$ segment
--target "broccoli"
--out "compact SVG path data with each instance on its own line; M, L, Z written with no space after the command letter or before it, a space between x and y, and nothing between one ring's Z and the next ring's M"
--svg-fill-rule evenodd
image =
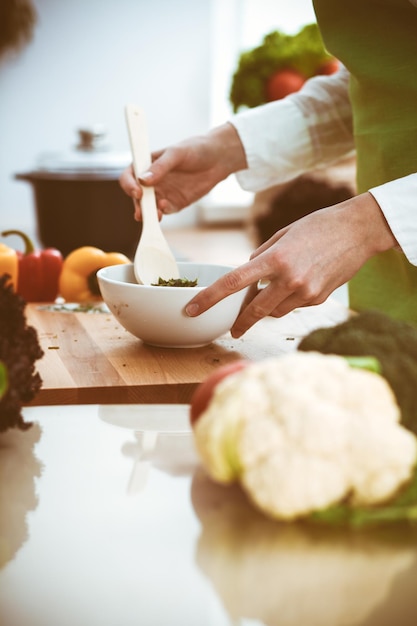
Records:
M417 435L417 328L404 321L394 319L379 311L365 311L344 322L329 328L323 328L313 331L300 342L298 349L302 351L315 351L327 354L334 354L344 356L373 356L379 361L381 368L381 375L386 379L393 391L401 411L401 423Z
M5 274L0 277L0 361L1 365L0 380L0 433L10 428L16 427L22 430L26 430L32 425L24 421L21 411L22 404L26 403L33 399L42 385L42 380L39 373L35 372L34 362L43 356L43 352L39 344L37 333L35 329L27 324L24 312L26 304L25 300L13 291L9 275Z

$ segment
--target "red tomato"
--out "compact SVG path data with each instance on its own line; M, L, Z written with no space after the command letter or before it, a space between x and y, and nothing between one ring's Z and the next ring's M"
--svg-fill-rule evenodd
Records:
M317 75L330 75L338 71L338 70L340 66L339 61L336 59L330 59L323 64L317 69L316 74Z
M190 421L192 425L196 422L200 415L206 408L211 400L216 386L226 377L245 368L245 367L249 365L249 361L239 360L227 364L218 368L212 373L196 389L191 399L190 408Z
M284 69L276 72L269 77L266 86L266 96L268 101L272 101L281 99L290 94L299 90L305 82L305 78L298 71L291 69Z

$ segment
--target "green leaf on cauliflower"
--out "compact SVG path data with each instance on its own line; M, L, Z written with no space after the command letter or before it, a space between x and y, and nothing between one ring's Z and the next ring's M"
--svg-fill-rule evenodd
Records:
M341 504L335 505L323 510L312 513L309 519L315 522L322 522L336 525L347 524L356 527L375 524L398 522L413 522L417 523L417 465L412 478L406 487L395 497L390 502L380 506L374 507L355 507L350 504Z
M382 370L380 363L375 357L371 356L348 356L344 358L352 368L365 369L374 373L381 374Z

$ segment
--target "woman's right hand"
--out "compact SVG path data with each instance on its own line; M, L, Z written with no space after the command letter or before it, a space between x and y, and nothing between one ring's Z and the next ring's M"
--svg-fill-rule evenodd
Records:
M213 187L232 173L246 168L247 164L243 147L235 129L231 124L227 123L212 130L205 135L191 138L152 154L152 163L148 170L140 174L139 181L135 176L131 165L122 174L120 178L120 184L123 190L135 200L135 219L141 221L142 217L141 213L140 202L142 195L142 185L155 187L159 218L164 214L177 212L206 195Z

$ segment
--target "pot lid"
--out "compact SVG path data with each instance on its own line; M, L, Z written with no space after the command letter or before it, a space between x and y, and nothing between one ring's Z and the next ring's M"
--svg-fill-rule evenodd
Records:
M131 163L131 154L129 151L125 152L115 152L111 150L111 146L107 143L106 130L102 124L96 124L90 127L85 127L78 129L78 143L74 148L65 152L46 152L40 155L36 164L39 171L54 173L71 174L76 174L101 173L113 170L117 170L121 171Z

